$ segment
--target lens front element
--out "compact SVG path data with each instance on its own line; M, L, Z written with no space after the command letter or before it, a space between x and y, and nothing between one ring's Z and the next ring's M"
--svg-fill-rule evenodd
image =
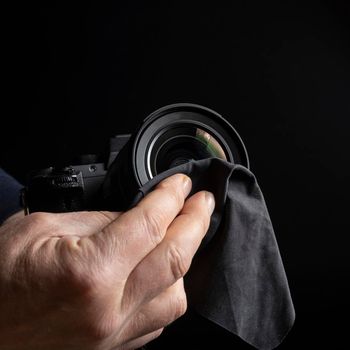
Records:
M149 175L152 177L166 170L187 162L194 160L216 157L227 161L227 155L226 155L223 147L217 139L208 131L193 125L188 124L188 125L174 127L165 131L159 135L150 148L148 154L149 155L147 164Z

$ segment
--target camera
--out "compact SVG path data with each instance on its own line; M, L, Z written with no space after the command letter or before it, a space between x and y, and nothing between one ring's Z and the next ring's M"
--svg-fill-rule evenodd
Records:
M28 175L26 185L22 193L22 203L27 214L38 211L53 212L63 212L87 210L109 210L120 211L128 209L139 188L145 184L151 179L162 172L187 162L208 158L216 157L229 162L239 164L249 168L249 160L246 148L240 136L233 126L224 118L213 110L197 104L185 103L179 103L165 106L153 112L144 119L133 134L119 135L110 138L109 149L106 156L100 162L97 155L82 155L76 164L52 167L33 171Z

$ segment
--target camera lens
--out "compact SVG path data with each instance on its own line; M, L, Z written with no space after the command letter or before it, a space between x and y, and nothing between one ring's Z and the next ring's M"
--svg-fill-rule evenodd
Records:
M216 157L229 162L239 164L249 168L248 156L244 144L239 135L230 123L213 110L199 105L184 103L180 103L163 107L150 114L141 124L139 128L130 138L111 163L103 186L104 200L112 210L125 210L131 203L139 188L145 184L151 179L164 171L190 161Z
M228 160L223 147L217 139L209 131L199 128L194 125L186 125L182 126L176 126L160 133L149 149L147 163L148 172L151 177L168 169L193 160L197 160L214 157L226 160Z
M249 168L248 156L242 140L234 128L216 112L200 105L188 104L176 104L166 106L154 112L145 120L135 138L133 148L133 157L134 171L141 186L158 174L166 170L189 161L215 157L234 163L241 164Z

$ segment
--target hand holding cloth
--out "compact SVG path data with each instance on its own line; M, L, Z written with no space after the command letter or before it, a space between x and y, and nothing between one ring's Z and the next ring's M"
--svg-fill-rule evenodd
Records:
M148 193L163 179L175 173L184 173L192 179L192 193L202 190L212 191L216 200L216 205L208 232L199 249L185 278L185 285L189 304L201 315L238 336L248 343L259 349L272 349L279 345L294 323L295 313L285 272L270 217L261 191L254 175L245 167L215 158L210 158L186 163L159 174L141 188L133 201L133 206Z

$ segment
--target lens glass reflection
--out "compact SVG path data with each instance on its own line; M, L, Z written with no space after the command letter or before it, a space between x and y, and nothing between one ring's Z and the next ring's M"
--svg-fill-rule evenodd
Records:
M228 160L226 154L223 148L217 139L212 134L205 130L192 125L190 126L183 126L170 129L163 133L157 140L150 151L149 165L149 169L151 177L166 170L187 162L194 160L216 157L224 160Z

